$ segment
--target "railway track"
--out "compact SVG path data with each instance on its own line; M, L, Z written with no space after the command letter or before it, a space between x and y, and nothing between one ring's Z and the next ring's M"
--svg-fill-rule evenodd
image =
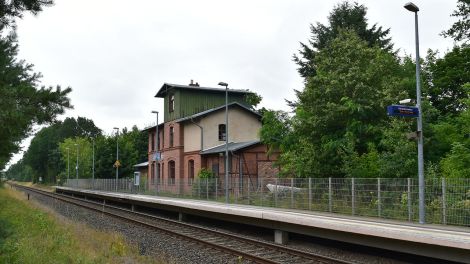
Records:
M346 261L302 251L284 246L244 237L234 234L207 228L192 224L169 219L106 204L105 202L102 203L62 194L53 193L21 185L11 184L15 188L26 192L30 194L34 193L45 196L84 208L114 217L163 232L187 241L193 243L218 250L233 256L235 261L247 261L255 263L320 263L324 264L337 263L353 263Z

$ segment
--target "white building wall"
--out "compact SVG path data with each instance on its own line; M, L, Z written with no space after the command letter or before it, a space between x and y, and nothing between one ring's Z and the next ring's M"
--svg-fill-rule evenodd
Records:
M239 142L250 141L259 139L259 131L261 127L261 121L255 116L239 108L233 108L229 108L229 142ZM205 149L220 145L225 143L225 141L218 141L218 128L219 124L225 124L225 110L221 110L210 114L195 122L202 126L204 131L203 134L203 148ZM200 128L194 124L187 121L184 126L184 140L185 144L184 149L185 152L200 150L201 143L200 142Z

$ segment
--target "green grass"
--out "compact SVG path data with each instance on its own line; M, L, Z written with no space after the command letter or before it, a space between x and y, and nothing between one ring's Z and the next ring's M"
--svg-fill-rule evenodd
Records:
M0 263L75 263L165 263L146 257L140 256L137 247L130 245L119 235L115 233L106 233L92 229L84 225L71 222L56 215L51 211L45 211L41 209L31 201L27 201L24 194L13 190L7 187L0 187Z

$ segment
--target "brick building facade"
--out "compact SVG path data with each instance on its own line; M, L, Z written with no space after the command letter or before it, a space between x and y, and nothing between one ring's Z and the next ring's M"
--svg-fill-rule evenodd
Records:
M156 126L147 128L149 137L148 152L148 181L150 189L154 189L158 186L164 186L165 190L177 192L191 185L193 180L197 179L199 171L204 168L209 170L223 182L225 171L224 165L225 149L225 89L202 87L193 84L187 85L177 85L165 83L155 96L164 100L164 122L158 125L158 141L156 136ZM244 90L238 90L228 89L229 103L228 107L229 153L229 174L231 179L243 182L253 181L261 177L276 177L278 170L273 163L279 154L267 155L267 147L260 142L258 133L261 126L261 116L249 106L245 98L251 92ZM158 152L155 150L158 142ZM191 98L196 99L191 102Z

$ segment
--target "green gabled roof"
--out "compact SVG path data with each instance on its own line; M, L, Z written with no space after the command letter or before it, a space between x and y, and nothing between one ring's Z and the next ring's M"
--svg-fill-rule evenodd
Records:
M208 115L219 110L221 110L225 109L225 105L223 105L210 109L182 118L176 120L173 122L181 122L192 119ZM237 102L233 102L228 104L228 108L238 107L254 115L259 119L263 118L262 117L259 113Z
M173 89L187 89L204 91L215 92L219 93L220 92L225 92L225 88L202 87L198 86L186 85L172 84L168 83L164 83L155 96L156 97L158 97L163 98L168 92L169 91ZM247 94L254 93L248 90L234 89L230 89L229 87L228 92L229 93L236 93Z

